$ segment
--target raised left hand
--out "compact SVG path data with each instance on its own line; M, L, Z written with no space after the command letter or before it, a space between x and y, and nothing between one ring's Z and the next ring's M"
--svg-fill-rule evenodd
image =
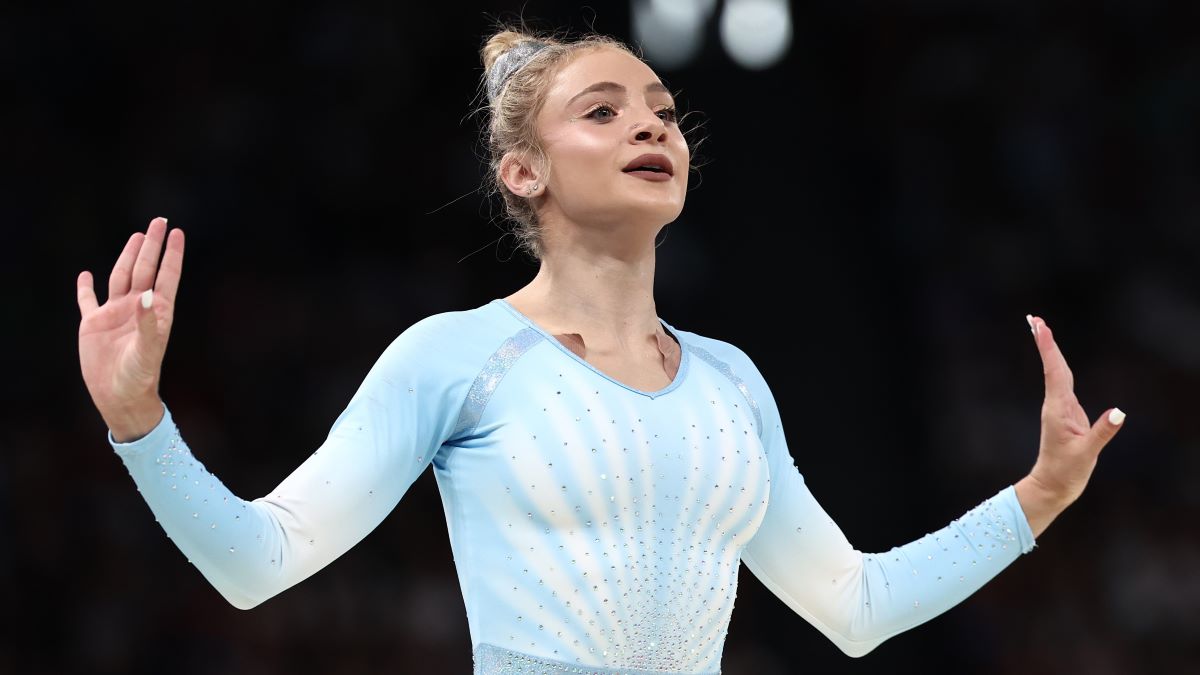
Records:
M1044 320L1039 317L1027 316L1042 360L1045 377L1045 397L1041 413L1041 431L1039 453L1029 479L1064 508L1081 495L1094 469L1100 452L1121 428L1126 415L1117 408L1108 409L1091 425L1073 390L1073 375Z

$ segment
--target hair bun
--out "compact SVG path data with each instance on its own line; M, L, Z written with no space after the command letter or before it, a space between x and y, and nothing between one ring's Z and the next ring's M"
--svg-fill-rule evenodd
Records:
M495 103L510 76L523 67L539 52L549 46L548 42L517 31L505 30L490 39L483 49L482 55L486 71L483 77L489 104Z
M504 54L523 42L532 41L537 41L536 37L513 30L504 30L493 35L484 46L481 51L481 58L485 71L490 71L497 60Z

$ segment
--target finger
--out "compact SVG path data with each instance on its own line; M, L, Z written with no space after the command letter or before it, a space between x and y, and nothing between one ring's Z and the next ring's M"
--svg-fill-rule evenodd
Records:
M77 279L77 300L82 317L97 309L98 305L97 299L94 292L92 274L88 271L82 271Z
M143 291L151 288L154 281L167 223L167 218L158 217L152 220L148 227L145 240L137 256L131 278L131 291Z
M154 304L156 300L154 291L148 289L138 295L135 305L137 324L138 341L147 346L154 346L158 341L157 320Z
M174 302L181 275L185 240L184 233L181 229L177 228L170 232L167 239L166 248L155 284L155 294L160 296L171 306Z
M1065 398L1073 395L1073 375L1048 326L1040 317L1028 317L1034 329L1034 337L1042 360L1045 377L1046 398L1054 397Z
M113 268L109 278L109 288L108 299L120 297L127 293L130 289L130 281L134 262L143 242L144 234L140 232L135 232L128 241Z
M1097 445L1097 451L1103 448L1117 433L1122 427L1126 416L1125 413L1118 408L1113 408L1104 412L1094 424L1091 429L1091 433Z

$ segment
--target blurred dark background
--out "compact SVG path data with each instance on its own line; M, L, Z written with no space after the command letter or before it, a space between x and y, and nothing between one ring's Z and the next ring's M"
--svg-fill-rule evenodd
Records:
M958 607L857 660L846 657L744 571L723 661L725 673L1126 673L1193 671L1200 656L1200 293L1200 4L1184 1L992 2L829 0L792 6L793 35L783 59L764 69L739 67L722 46L717 17L729 0L713 6L692 61L657 70L679 99L707 162L692 179L686 210L661 236L657 292L659 315L677 327L735 343L754 358L775 391L793 453L813 492L860 551L881 551L931 532L1029 471L1037 453L1042 370L1023 315L1046 316L1076 373L1077 394L1091 417L1116 404L1129 413L1127 427L1104 452L1087 491L1039 540L1039 546ZM0 72L4 85L0 227L7 312L0 490L0 582L8 605L0 635L0 673L469 673L472 651L435 481L424 474L376 532L328 568L248 613L230 607L165 537L112 450L79 374L75 276L91 269L102 302L111 266L129 235L160 214L187 232L187 255L161 391L196 456L247 500L265 494L316 448L380 352L404 328L432 313L476 307L518 289L537 271L502 235L499 206L476 191L483 175L477 124L478 49L495 19L523 15L536 26L634 37L631 3L463 2L198 3L5 5L0 16Z

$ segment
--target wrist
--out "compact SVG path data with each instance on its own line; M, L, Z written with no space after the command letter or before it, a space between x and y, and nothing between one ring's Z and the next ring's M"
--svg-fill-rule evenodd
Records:
M122 443L132 442L144 437L162 421L165 413L165 404L156 396L152 399L147 399L102 411L102 415L115 441Z
M1014 489L1029 526L1035 537L1039 536L1059 514L1069 506L1073 501L1047 485L1031 473L1015 484Z

